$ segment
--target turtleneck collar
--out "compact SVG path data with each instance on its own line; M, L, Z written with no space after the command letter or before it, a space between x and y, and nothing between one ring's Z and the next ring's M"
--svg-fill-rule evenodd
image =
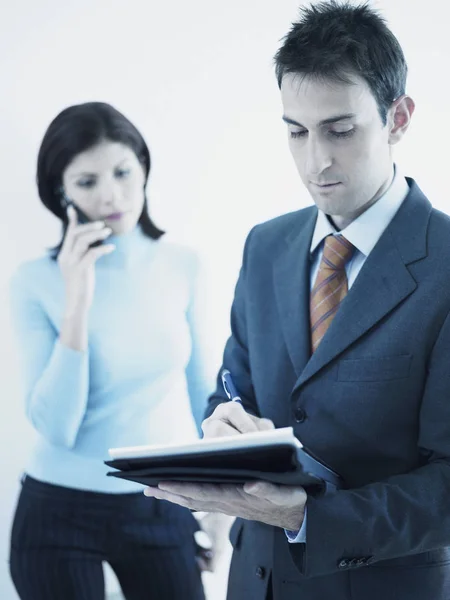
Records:
M144 234L139 224L131 232L120 235L111 235L105 242L115 245L115 250L109 254L100 258L97 265L102 268L130 268L134 265L139 262L145 252L149 253L155 245L155 241Z

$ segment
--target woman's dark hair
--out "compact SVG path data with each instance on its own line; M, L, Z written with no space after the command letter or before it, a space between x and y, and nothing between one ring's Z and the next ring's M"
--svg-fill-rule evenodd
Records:
M356 73L366 81L375 97L383 124L387 123L387 112L393 101L405 93L407 66L401 46L380 15L366 4L354 5L348 2L342 3L331 0L301 8L301 19L294 23L275 56L276 76L280 87L284 75L288 73L297 73L302 75L351 83L351 75Z
M63 225L63 238L68 224L66 212L61 193L63 172L76 155L89 149L104 141L120 142L134 151L145 170L144 195L144 206L138 222L144 234L155 240L160 238L165 232L155 226L148 213L148 205L145 190L151 166L150 153L145 141L135 126L121 113L109 104L100 102L89 102L66 108L52 121L44 135L38 154L37 167L37 185L40 198L45 207L61 220ZM62 242L52 250L53 257L57 258Z

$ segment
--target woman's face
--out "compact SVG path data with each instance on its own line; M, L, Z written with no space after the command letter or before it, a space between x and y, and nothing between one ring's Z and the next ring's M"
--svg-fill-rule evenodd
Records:
M135 227L142 212L144 201L144 193L145 171L133 150L121 143L109 141L105 141L77 155L67 167L63 173L62 181L66 196L92 221L104 221L114 234L122 234L130 232Z

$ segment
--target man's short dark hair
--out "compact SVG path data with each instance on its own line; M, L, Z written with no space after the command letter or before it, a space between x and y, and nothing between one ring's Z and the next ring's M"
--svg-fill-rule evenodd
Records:
M294 73L326 80L330 79L345 83L351 83L351 75L358 75L366 81L375 97L383 124L386 124L387 112L393 101L405 93L407 66L401 46L380 15L366 3L358 5L331 0L300 8L301 16L285 37L282 45L275 56L276 73L279 87L285 74Z

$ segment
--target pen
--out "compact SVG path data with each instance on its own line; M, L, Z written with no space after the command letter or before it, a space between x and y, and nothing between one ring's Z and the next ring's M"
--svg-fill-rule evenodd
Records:
M229 400L233 402L237 402L242 404L242 400L237 391L232 379L230 371L225 368L222 372L221 377L224 390Z

